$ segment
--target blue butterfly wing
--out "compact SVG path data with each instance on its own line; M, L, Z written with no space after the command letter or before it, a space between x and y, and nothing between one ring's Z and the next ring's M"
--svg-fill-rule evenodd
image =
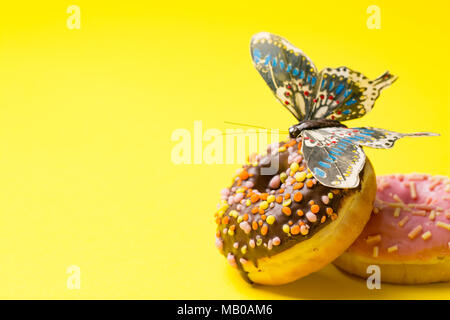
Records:
M368 127L360 127L358 128L324 128L322 130L328 133L331 137L335 137L341 141L341 143L350 143L373 148L392 148L395 142L399 139L405 137L415 137L434 136L438 136L439 134L427 132L409 133L400 133L383 129Z
M361 117L371 110L382 89L393 83L397 78L387 72L374 80L370 80L365 76L346 67L338 68L327 68L321 71L318 77L318 84L315 89L314 96L312 103L311 119L320 119L325 118L334 120L343 121Z
M255 67L280 102L300 121L307 118L311 111L312 92L317 85L317 69L311 60L299 49L295 47L285 39L279 36L269 33L263 32L252 36L250 48L253 61Z
M360 181L359 174L364 166L366 156L361 147L356 144L343 142L340 137L331 133L327 129L341 129L339 128L323 128L325 129L305 130L301 133L303 138L302 149L308 168L317 180L322 184L330 187L339 188L354 188L358 186Z

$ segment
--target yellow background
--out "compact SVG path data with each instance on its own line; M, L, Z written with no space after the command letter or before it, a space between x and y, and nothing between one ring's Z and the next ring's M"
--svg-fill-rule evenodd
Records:
M363 118L346 123L353 126L368 125L406 132L427 130L441 133L441 137L403 139L391 150L366 150L379 174L415 171L449 175L449 43L448 4L444 1L409 2L396 4L392 1L256 1L152 2L136 1L75 1L10 1L3 3L0 15L0 298L161 298L166 299L247 298L450 298L450 285L406 286L383 285L381 290L368 291L364 281L341 274L332 266L287 286L273 288L248 286L229 266L213 245L215 229L213 217L220 190L227 185L238 165L173 165L170 156L174 143L170 138L174 129L185 128L192 132L194 120L202 120L204 129L226 127L224 120L286 129L296 121L280 106L251 64L248 45L251 35L262 30L282 35L304 51L321 68L345 65L374 78L388 69L400 77L394 85L383 92L373 111ZM368 30L366 8L373 3L381 8L381 30ZM68 5L77 4L81 10L81 30L69 30L66 25ZM68 290L66 268L72 264L81 267L81 290Z

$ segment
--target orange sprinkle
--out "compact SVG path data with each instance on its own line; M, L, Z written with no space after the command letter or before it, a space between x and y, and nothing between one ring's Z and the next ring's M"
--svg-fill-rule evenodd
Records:
M285 215L290 216L291 214L291 209L288 207L284 207L283 206L282 211Z
M266 201L268 197L269 194L267 193L262 193L260 197L263 201Z
M290 193L286 193L284 197L286 200L290 198L291 194Z
M281 196L277 196L276 199L277 204L278 203L282 203L283 201L283 197Z
M220 231L217 231L216 234L217 237L220 237L221 233Z
M290 226L294 224L293 223L290 219L288 222L288 226L289 224Z
M245 180L249 178L249 175L247 171L245 170L244 170L240 172L239 177L241 180Z
M331 207L327 207L326 209L326 213L329 215L333 214L333 209Z
M258 210L261 215L263 215L265 213L264 209L260 208L258 209L260 210Z
M296 190L303 188L304 184L302 182L298 182L294 185L293 189Z
M296 141L295 139L292 139L287 145L290 147L295 145Z
M315 185L314 184L313 180L308 180L306 183L306 184L308 188L311 188Z
M299 224L299 226L305 225L306 224L302 221L300 221Z
M253 221L252 224L252 228L253 230L257 230L258 226L258 223L255 221Z
M299 171L304 171L305 169L305 167L304 166L300 166L298 170Z
M257 194L253 194L250 199L251 199L251 202L254 203L260 200L260 196Z
M331 190L333 194L338 194L341 192L337 189L332 189L334 190Z
M260 220L258 222L259 226L262 226L263 222L264 221Z
M215 221L217 225L218 224L219 225L221 221L221 220L218 216Z
M300 226L298 225L293 225L295 226L291 227L291 230L290 230L293 235L297 235L300 231Z
M303 216L304 214L304 212L303 211L299 209L298 211L297 209L297 215L299 216Z
M258 213L258 209L259 211L258 207L254 206L251 211L254 215L255 214Z
M240 179L238 180L236 185L239 186L241 186L242 182L242 180Z
M236 227L236 225L232 225L228 228L233 231L234 231Z
M324 223L326 219L326 216L322 216L321 221L321 223Z
M268 226L267 225L263 225L265 226L262 226L261 231L261 233L263 236L267 234L268 230Z
M319 212L320 208L318 205L315 204L311 206L311 212L315 214Z
M301 192L296 192L294 195L294 201L299 202L302 200L303 196Z
M284 188L280 188L279 191L279 193L284 193L285 189Z
M243 216L243 220L246 221L247 221L249 217L247 213L246 212Z
M230 219L229 216L226 216L222 218L222 224L228 224Z
M261 218L264 222L266 220L266 216L267 215L263 214L262 213Z

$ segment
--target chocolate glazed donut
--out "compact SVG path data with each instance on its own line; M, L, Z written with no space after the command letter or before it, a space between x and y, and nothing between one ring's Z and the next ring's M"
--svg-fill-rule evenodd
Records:
M356 189L336 189L327 187L319 183L307 168L301 152L301 137L269 147L267 156L257 156L236 173L232 186L222 191L222 201L215 215L217 224L216 245L232 266L237 268L247 281L274 285L290 282L317 270L330 262L348 248L361 231L369 218L376 190L375 176L369 160L360 174L361 184ZM309 121L290 128L291 136L298 136L298 130L320 126L337 126L334 120L333 124L322 121ZM268 167L276 160L280 161L278 171L271 175L262 174L262 168Z

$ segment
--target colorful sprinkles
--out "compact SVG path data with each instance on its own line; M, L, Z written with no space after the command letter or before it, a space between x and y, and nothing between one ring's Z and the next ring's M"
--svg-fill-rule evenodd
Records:
M236 172L232 186L221 191L221 201L215 214L217 226L216 241L217 248L225 255L232 266L239 267L240 261L253 261L259 257L268 256L289 248L297 242L307 239L324 225L338 218L337 210L341 197L346 190L331 189L318 183L312 174L306 167L301 150L301 141L292 139L286 143L282 143L278 146L269 146L267 156L252 156L251 162ZM260 174L261 165L278 152L280 159L280 168L286 168L268 179Z
M377 182L378 193L374 204L373 215L362 234L353 246L368 246L372 257L376 258L383 254L393 255L410 254L416 250L426 250L426 248L439 248L443 254L450 254L450 248L447 244L450 237L450 179L443 176L433 176L422 174L413 174L409 175L397 175L378 177ZM381 225L390 225L387 229L380 228ZM440 245L439 239L444 239ZM376 218L376 222L371 220Z

